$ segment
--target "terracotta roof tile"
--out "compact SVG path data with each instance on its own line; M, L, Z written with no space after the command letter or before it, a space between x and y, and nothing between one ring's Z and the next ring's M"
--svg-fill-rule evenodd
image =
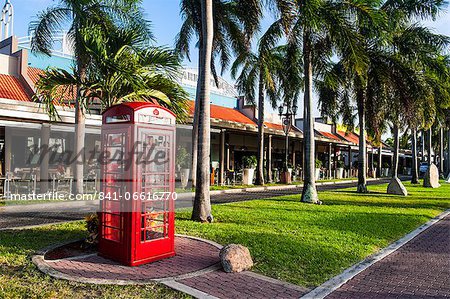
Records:
M40 76L44 71L41 69L36 68L32 67L28 67L27 70L28 77L29 77L34 84L36 84L40 77Z
M25 88L18 78L10 75L0 74L0 98L12 99L22 101L30 101L31 99L30 95L27 92Z
M58 93L60 93L62 97L62 99L57 101L55 99L54 103L55 105L71 107L74 107L73 103L75 102L76 96L76 88L63 90L62 88L59 88ZM32 67L28 67L27 72L28 76L34 84L36 84L40 78L41 74L43 74L44 70L37 68Z
M265 124L264 122L265 126L271 129L279 130L283 131L283 126L280 124L271 123L265 122Z
M337 131L338 135L342 137L343 139L347 141L358 145L359 143L359 137L355 134L351 132Z
M340 141L341 141L341 138L340 138L334 134L329 132L319 131L317 131L318 133L324 137L335 140Z
M337 134L344 139L357 145L359 145L359 135L355 134L357 133L350 132L338 131ZM368 146L372 146L371 141L366 137L367 144Z
M239 111L235 109L220 106L211 104L210 106L211 112L211 118L222 120L246 124L257 125L252 120ZM189 102L190 115L193 116L194 112L194 107L195 105L193 101Z

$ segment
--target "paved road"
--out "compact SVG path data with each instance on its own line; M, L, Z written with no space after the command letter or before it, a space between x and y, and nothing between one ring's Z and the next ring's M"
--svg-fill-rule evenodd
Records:
M382 299L401 298L450 298L450 214L432 226L393 253L361 272L337 290L325 298L329 299L354 298L378 298Z
M88 214L96 211L98 204L97 200L88 202L74 202L54 203L50 204L46 203L30 205L20 205L0 207L0 230L17 227L29 226L70 221L83 219ZM257 191L250 191L216 194L211 195L211 200L213 204L218 204L274 197L301 193L301 188L280 188L271 190ZM176 208L187 208L192 207L192 196L189 194L180 194L176 204ZM318 191L347 188L357 185L354 183L339 183L341 184L324 185L318 186ZM369 185L386 183L387 179L377 181L368 181Z

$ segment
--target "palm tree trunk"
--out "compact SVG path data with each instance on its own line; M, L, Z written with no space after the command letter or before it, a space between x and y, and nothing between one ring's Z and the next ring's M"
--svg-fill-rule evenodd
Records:
M397 178L398 176L398 169L399 149L399 128L398 124L395 123L394 126L394 147L393 160L392 178Z
M212 0L201 0L202 15L202 33L203 41L201 47L202 51L201 60L201 68L199 71L200 95L199 99L198 130L198 146L197 179L195 191L194 205L192 215L192 220L203 222L212 222L210 195L210 104L210 87L211 67L213 36L213 13Z
M84 170L84 158L85 136L85 116L84 107L82 101L82 96L80 88L78 86L77 91L77 97L75 103L75 148L76 158L74 170L74 194L83 194ZM79 62L78 63L78 70L81 80L84 80L86 76L86 66Z
M421 162L425 162L425 129L422 129L421 132Z
M431 126L428 130L427 135L428 133L427 137L428 141L427 148L428 164L431 165L432 161L432 128Z
M198 155L198 129L199 107L199 99L201 90L200 77L199 75L197 82L196 92L195 105L193 119L192 143L192 169L191 173L192 179L192 187L196 187L196 182L197 172L196 174ZM200 71L202 68L202 64L201 66L202 61L201 57L202 53L201 49L199 49L199 58L198 67ZM200 40L201 43L201 37Z
M359 135L359 143L358 166L358 180L357 193L368 193L367 187L366 172L367 174L366 151L366 138L365 129L366 125L365 112L365 96L363 88L359 87L357 91L357 97L358 113L360 134Z
M450 176L450 127L447 131L447 175Z
M447 131L447 175L450 176L450 127Z
M442 126L439 131L440 140L439 145L439 170L441 175L443 176L444 174L444 129Z
M260 72L259 79L259 87L258 110L258 141L257 148L258 146L257 162L256 185L264 185L264 88L263 77L262 72Z
M382 173L382 155L383 145L382 140L380 140L380 144L378 149L379 153L378 158L377 173L378 177L380 177L381 179Z
M415 128L413 128L411 133L412 155L412 171L411 169L412 174L411 183L414 184L419 184L418 177L418 168L417 145L417 129Z
M304 70L305 85L304 102L304 123L303 127L304 139L304 145L305 159L304 182L301 201L309 203L318 203L319 201L315 184L315 147L314 120L312 112L312 80L313 76L312 63L312 52L310 36L310 32L306 30L303 37L303 48Z

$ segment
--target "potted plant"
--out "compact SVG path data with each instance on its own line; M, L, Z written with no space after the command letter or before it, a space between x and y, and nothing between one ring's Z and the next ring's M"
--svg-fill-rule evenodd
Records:
M337 163L337 169L336 178L338 179L342 179L343 177L344 170L345 164L343 160L338 160Z
M385 162L382 165L382 174L384 177L388 177L389 175L389 171L390 167L389 163Z
M257 159L256 156L252 155L253 156L244 156L242 159L243 168L242 184L245 185L251 185L253 184L253 180L255 168L257 163Z
M177 167L179 170L181 178L181 186L184 190L186 188L188 183L190 172L190 167L189 169L190 163L190 159L189 154L186 149L186 148L179 146L177 150L176 157L176 161Z
M315 162L315 172L316 180L319 180L320 178L320 172L322 165L322 161L318 159L316 159Z

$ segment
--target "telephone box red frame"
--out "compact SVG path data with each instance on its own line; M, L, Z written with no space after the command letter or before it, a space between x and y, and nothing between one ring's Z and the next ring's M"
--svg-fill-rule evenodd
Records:
M112 171L114 165L110 163L103 163L102 170L102 195L113 194L114 199L110 196L106 199L101 200L101 212L99 212L99 255L119 262L129 266L136 266L176 255L174 245L174 212L175 178L175 115L167 109L158 105L142 102L136 102L116 105L106 110L103 114L102 137L102 149L103 153L115 146L110 144L111 140L118 140L116 136L120 136L117 146L122 148L126 158L133 162L128 169L124 170L123 163L114 169L122 169L116 172ZM169 140L169 147L163 147L169 158L165 166L164 172L143 172L143 167L134 162L136 152L133 148L143 135L153 142L157 138L161 140ZM141 201L140 194L148 195L154 190L163 190L170 194L166 199L157 201ZM150 192L143 191L144 186L152 180L143 180L149 176L157 178L165 177L163 184L155 185L149 185ZM134 194L138 194L138 201L133 198ZM150 204L153 211L148 213ZM117 187L113 184L120 181ZM153 209L157 205L159 209Z

